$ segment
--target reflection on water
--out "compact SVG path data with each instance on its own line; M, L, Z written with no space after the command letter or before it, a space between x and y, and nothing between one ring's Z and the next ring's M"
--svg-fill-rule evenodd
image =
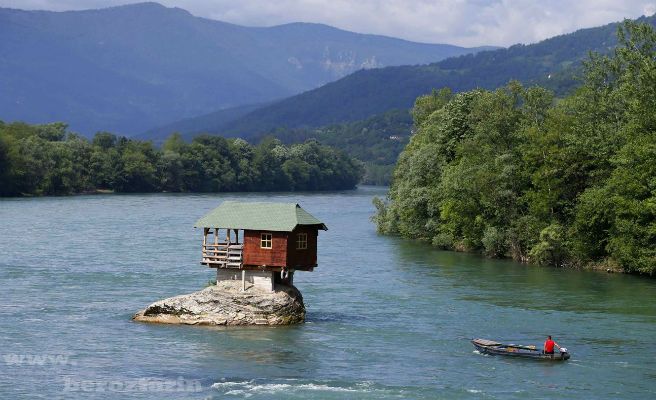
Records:
M466 254L440 251L421 243L377 235L369 219L373 211L371 197L385 193L376 187L351 192L300 194L158 195L95 196L0 200L0 344L0 354L67 354L76 362L65 365L2 365L0 392L10 398L112 398L105 393L63 392L65 378L105 381L146 378L193 379L202 382L202 392L178 394L145 392L131 393L129 397L156 399L173 398L324 398L556 398L649 398L655 396L656 281L632 276L543 268ZM307 324L290 327L237 327L219 328L138 324L129 320L132 313L157 299L202 288L213 273L198 264L200 233L192 228L194 220L223 201L241 199L297 202L328 224L329 231L319 233L319 267L312 273L300 273L294 278L303 294L307 309ZM477 355L468 339L479 337L539 345L548 333L573 353L568 363L542 363Z
M656 292L654 280L649 278L618 274L562 269L529 265L519 267L517 263L507 260L488 259L481 256L462 253L448 252L432 249L423 244L399 240L397 244L398 265L412 267L404 269L404 273L427 275L452 281L453 287L461 287L467 289L474 287L478 289L475 294L463 295L462 300L480 301L510 307L518 307L528 309L576 311L641 315L652 317L656 317L656 305L649 301L641 302L635 299L654 299Z

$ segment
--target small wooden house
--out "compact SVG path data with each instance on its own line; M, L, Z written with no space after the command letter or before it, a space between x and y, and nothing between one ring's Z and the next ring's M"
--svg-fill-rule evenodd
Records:
M202 258L201 264L217 269L217 281L241 279L245 290L247 282L264 289L273 290L276 283L293 284L294 271L312 271L317 265L317 239L319 230L328 230L325 225L295 203L261 203L225 201L218 207L197 221L194 227L203 228Z

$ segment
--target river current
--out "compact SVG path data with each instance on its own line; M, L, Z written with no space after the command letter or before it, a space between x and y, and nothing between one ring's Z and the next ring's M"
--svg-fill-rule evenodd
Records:
M656 280L628 275L554 269L437 250L425 244L377 235L370 218L374 210L370 199L385 193L383 188L363 187L354 191L321 193L101 195L0 200L0 399L85 399L126 398L161 399L343 399L429 399L656 398ZM199 265L201 232L192 227L196 219L226 200L298 202L330 228L319 235L319 267L313 272L295 274L295 284L303 294L307 310L307 323L289 327L218 328L154 325L131 322L131 314L158 299L199 290L213 277L212 270ZM539 346L548 333L573 354L565 363L537 362L476 354L469 340L478 337Z

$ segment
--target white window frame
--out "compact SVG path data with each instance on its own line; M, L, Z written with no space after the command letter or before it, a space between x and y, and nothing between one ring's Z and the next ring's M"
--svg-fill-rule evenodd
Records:
M306 233L297 233L296 240L296 249L299 250L306 250L308 247L308 234Z
M261 248L266 249L272 249L272 234L270 233L261 233L261 237L260 244Z

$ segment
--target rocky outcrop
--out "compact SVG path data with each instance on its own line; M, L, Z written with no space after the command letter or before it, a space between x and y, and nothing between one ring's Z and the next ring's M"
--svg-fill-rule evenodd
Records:
M246 291L241 290L242 281L221 281L218 285L208 287L200 291L189 294L177 296L155 302L133 316L133 320L145 322L175 324L208 325L286 325L304 322L305 310L301 293L294 287L280 285L276 286L276 291L272 292L264 291L254 286L248 287Z

